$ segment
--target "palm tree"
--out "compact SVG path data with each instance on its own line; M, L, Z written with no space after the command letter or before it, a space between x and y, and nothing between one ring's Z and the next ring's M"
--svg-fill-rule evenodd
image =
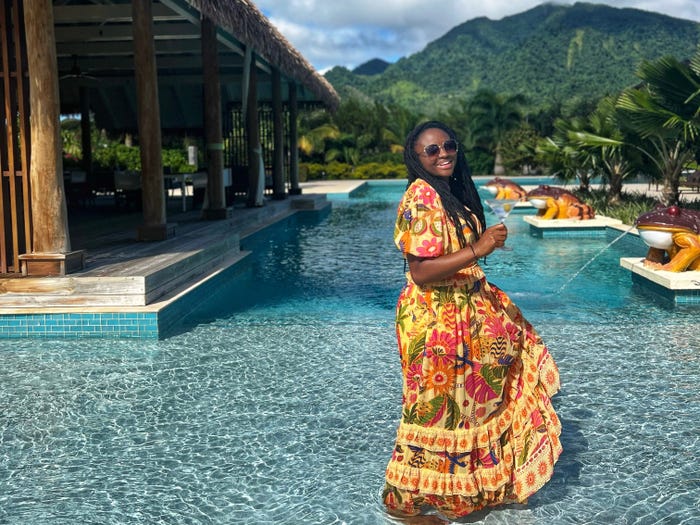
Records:
M586 121L579 117L574 117L569 120L559 118L554 121L554 134L540 141L537 147L537 152L542 164L548 167L549 173L564 181L575 179L579 180L579 190L589 192L591 179L596 173L596 166L593 158L572 139L578 133L586 130Z
M340 135L340 131L336 125L331 122L330 115L325 111L313 111L301 113L299 119L299 133L298 146L300 151L306 158L321 157L325 155L326 143L331 140L337 139Z
M537 146L542 137L537 132L528 122L524 121L517 127L507 133L502 144L502 161L505 167L524 174L530 174L532 169L537 163Z
M625 90L619 98L617 105L629 127L642 138L640 150L649 157L664 181L662 196L665 205L677 204L679 197L679 184L682 171L688 164L700 155L700 48L689 63L683 63L672 57L665 57L652 62L643 61L636 74L644 81L641 86Z
M524 95L515 95L509 96L501 95L489 90L479 90L468 104L468 111L475 140L493 152L495 158L493 171L495 175L501 175L505 172L502 161L501 154L502 143L508 131L518 127L523 118L522 108L526 101Z
M336 138L331 139L327 141L325 147L324 162L328 163L332 161L343 162L354 166L358 165L362 156L362 150L366 147L368 139L367 135L358 137L351 133L343 133Z
M623 181L627 178L637 173L640 164L638 154L628 138L624 134L618 121L619 113L615 105L616 101L612 96L602 99L595 111L589 116L586 129L569 131L569 140L581 149L582 154L588 157L589 164L602 174L609 184L608 201L612 204L621 202Z
M419 120L418 116L402 106L393 104L386 107L386 114L378 113L383 120L382 135L382 141L385 147L392 153L402 153L405 140L412 129L418 124Z

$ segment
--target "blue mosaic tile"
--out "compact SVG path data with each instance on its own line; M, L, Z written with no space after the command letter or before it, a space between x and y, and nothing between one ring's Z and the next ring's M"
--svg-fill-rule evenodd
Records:
M668 289L635 273L631 273L632 280L635 285L641 289L651 293L667 301L677 304L700 304L700 290L676 290Z
M94 337L124 337L157 338L159 333L158 328L158 314L154 312L145 314L121 313L111 313L97 314L91 313L79 314L14 314L0 316L0 338L33 337L60 337L71 338Z
M541 238L588 238L603 237L607 236L607 228L574 228L568 229L564 228L554 229L550 229L538 228L530 224L530 231L531 235Z

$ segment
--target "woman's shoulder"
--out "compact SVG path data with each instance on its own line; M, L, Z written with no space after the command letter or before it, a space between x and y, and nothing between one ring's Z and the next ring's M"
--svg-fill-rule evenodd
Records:
M431 187L429 183L423 179L419 178L418 178L409 184L406 191L408 192L411 191L415 192L419 189L427 187Z
M422 179L417 179L409 185L404 194L402 202L405 206L409 206L430 209L441 206L439 196L433 187L429 183Z

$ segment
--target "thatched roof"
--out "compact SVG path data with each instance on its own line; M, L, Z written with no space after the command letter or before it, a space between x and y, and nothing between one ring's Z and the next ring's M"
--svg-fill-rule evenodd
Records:
M334 111L341 101L334 89L283 36L250 0L160 0L152 4L153 27L162 128L168 130L198 130L203 126L202 105L202 60L200 19L204 16L213 21L217 27L222 106L226 108L241 103L246 50L252 51L258 73L256 86L259 103L264 104L272 102L272 70L279 69L283 84L296 84L299 105L322 105ZM54 0L53 5L62 113L76 113L80 111L80 88L86 88L90 93L90 107L100 128L118 131L134 131L136 124L136 103L131 0L112 0L108 3L96 3L92 0ZM283 102L289 102L287 89L282 91Z
M186 0L190 4L216 23L233 34L244 44L250 46L263 58L280 69L283 73L304 85L324 102L330 109L335 110L340 100L338 95L326 79L315 70L251 1L245 0Z

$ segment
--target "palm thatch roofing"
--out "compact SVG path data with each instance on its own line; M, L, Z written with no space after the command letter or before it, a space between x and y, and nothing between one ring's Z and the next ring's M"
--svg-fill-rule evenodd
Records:
M284 73L306 86L326 105L333 109L337 108L340 99L332 87L325 78L315 71L307 61L266 18L253 3L247 0L187 0L194 6L212 20L219 21L220 25L236 36L244 44L250 46L271 64L275 65Z
M203 15L216 23L222 102L224 107L241 104L246 49L252 50L256 66L258 101L263 105L272 101L272 73L275 68L281 72L284 102L288 101L288 91L284 86L296 85L299 105L321 105L335 111L339 103L339 97L332 87L283 36L250 0L152 0L153 28L162 128L166 130L200 130L202 126L202 66L200 21ZM80 113L80 102L87 96L98 127L109 130L135 130L137 121L133 51L132 0L53 0L54 22L60 82L61 113Z

